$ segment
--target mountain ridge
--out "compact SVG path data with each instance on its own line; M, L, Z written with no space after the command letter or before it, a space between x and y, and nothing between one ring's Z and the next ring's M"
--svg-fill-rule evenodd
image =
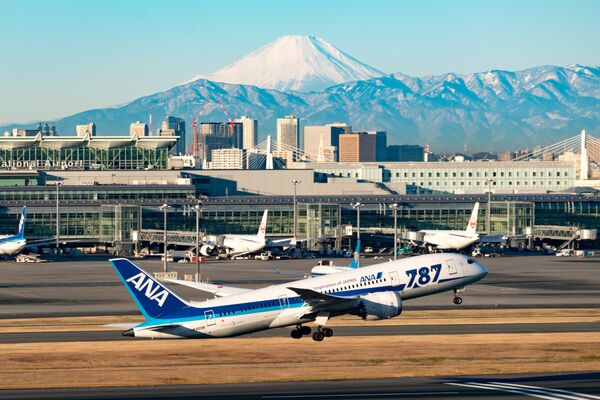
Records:
M553 143L578 133L582 128L597 136L600 123L600 67L571 64L563 67L547 65L516 71L492 70L468 74L449 73L419 77L413 77L400 72L337 84L323 90L305 93L291 90L285 91L249 85L225 83L199 79L116 106L87 110L55 121L59 133L74 133L75 125L94 121L100 134L128 133L129 124L137 120L146 121L151 111L154 121L161 121L167 114L185 118L188 128L188 144L191 139L191 118L196 115L203 101L208 103L201 116L200 121L226 121L219 104L223 104L231 116L248 115L259 120L260 139L275 132L276 118L291 114L298 115L303 126L345 121L351 124L355 130L387 130L390 143L430 144L433 151L459 151L466 144L472 150L509 150ZM0 130L29 126L33 124L11 124L0 126Z

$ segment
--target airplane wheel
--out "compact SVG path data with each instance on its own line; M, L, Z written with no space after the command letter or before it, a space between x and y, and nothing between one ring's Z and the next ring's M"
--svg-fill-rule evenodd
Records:
M332 329L328 328L325 328L321 331L323 331L323 335L326 337L329 337L333 336L333 332Z
M318 331L317 331L312 334L312 336L313 340L318 341L322 341L324 337L322 333Z
M462 304L463 301L461 297L455 297L453 301L454 303L454 304L458 305Z
M311 331L311 327L307 326L302 326L300 329L301 334L303 335L307 335L307 336L311 334L312 330Z
M290 334L291 337L295 339L299 339L302 338L303 335L302 335L301 331L297 330L292 330Z

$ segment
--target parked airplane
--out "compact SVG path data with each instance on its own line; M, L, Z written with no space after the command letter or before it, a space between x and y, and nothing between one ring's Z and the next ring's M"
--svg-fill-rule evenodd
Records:
M440 250L457 250L465 248L473 244L479 239L479 235L476 233L479 207L479 201L474 206L472 213L465 231L451 230L421 230L420 233L424 234L423 242L427 245L430 245Z
M466 286L483 278L487 273L487 268L473 259L459 254L429 254L375 265L349 271L275 285L255 290L203 283L204 290L213 293L217 298L201 302L185 301L127 259L114 259L110 261L138 306L146 321L124 332L123 336L159 338L201 338L234 336L287 326L296 326L291 332L292 338L298 339L311 333L311 328L303 324L315 322L318 329L311 335L316 342L333 335L333 331L326 326L328 318L346 314L355 315L365 320L376 320L396 317L401 314L403 301L454 289L456 305L463 301L458 295Z
M0 255L13 255L18 253L24 248L26 244L26 240L24 236L26 213L26 207L23 207L20 220L18 231L16 235L8 235L0 237Z
M268 211L269 210L265 209L263 215L258 231L256 235L250 235L230 234L219 236L219 244L225 247L229 250L228 254L232 257L255 253L260 251L266 247L266 231Z
M360 256L360 240L358 240L355 250L353 254L352 261L346 266L338 266L324 263L324 261L330 261L328 260L322 260L320 264L312 268L311 272L311 276L318 276L331 274L355 270L359 268Z

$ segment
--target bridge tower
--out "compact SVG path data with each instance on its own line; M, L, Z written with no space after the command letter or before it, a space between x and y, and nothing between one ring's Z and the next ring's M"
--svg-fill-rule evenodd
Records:
M585 130L582 130L581 133L580 163L580 175L579 180L587 180L588 178L589 161L587 152L586 143L586 134Z

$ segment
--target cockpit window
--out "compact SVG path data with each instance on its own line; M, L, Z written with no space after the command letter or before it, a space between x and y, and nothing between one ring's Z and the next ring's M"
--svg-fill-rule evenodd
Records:
M475 262L473 259L469 258L468 260L467 258L467 263L470 264L476 263Z

